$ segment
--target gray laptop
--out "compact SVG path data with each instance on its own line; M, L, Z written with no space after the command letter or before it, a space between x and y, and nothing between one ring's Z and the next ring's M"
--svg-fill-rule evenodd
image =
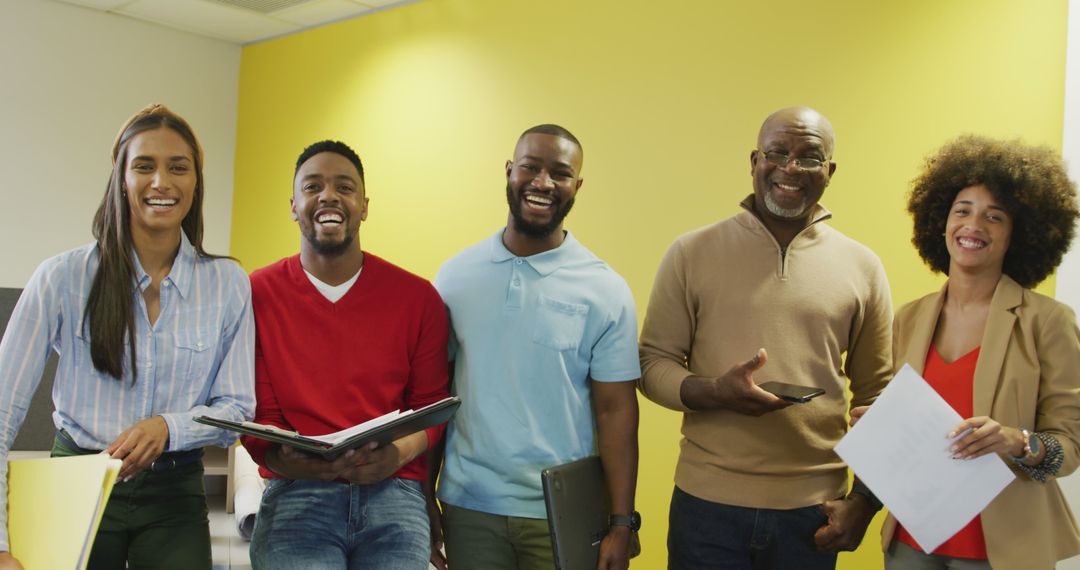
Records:
M583 459L543 470L541 475L556 567L560 570L594 570L598 564L599 546L608 529L607 492L600 457L592 456Z

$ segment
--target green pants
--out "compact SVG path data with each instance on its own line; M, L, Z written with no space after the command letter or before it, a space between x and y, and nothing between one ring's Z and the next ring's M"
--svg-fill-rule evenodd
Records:
M547 520L495 515L458 507L442 503L444 536L448 565L452 568L475 570L500 570L507 569L530 570L550 570L555 567L549 528Z
M210 569L212 564L210 533L201 462L197 461L171 470L152 472L144 470L128 482L117 482L113 488L91 551L88 568L92 570L189 569ZM74 449L56 439L51 454L54 458L86 454L88 450Z

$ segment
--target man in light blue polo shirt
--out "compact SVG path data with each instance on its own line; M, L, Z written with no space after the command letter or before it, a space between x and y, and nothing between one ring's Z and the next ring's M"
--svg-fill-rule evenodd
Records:
M581 185L582 147L573 135L558 125L541 125L525 131L505 167L510 214L507 226L444 263L434 282L448 308L451 321L450 358L454 360L453 390L464 402L448 428L445 461L438 489L450 568L553 568L553 561L540 475L541 470L600 452L613 511L611 529L600 545L600 568L627 568L628 541L641 520L633 508L637 466L638 410L634 384L640 375L636 338L637 321L631 292L623 279L561 227Z

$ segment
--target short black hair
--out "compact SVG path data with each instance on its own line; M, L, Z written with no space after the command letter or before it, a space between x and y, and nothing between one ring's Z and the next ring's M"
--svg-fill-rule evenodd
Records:
M557 136L566 139L570 141L583 150L580 141L569 131L560 125L552 124L542 124L530 128L523 132L519 138L519 140L530 134L545 134Z
M361 181L364 181L364 171L361 159L353 149L341 141L323 140L312 144L305 148L300 155L297 160L294 171L294 176L298 172L300 167L309 159L317 154L324 152L332 152L341 155L350 161L356 168L360 177Z
M949 213L958 193L969 186L984 185L1003 206L1013 221L1012 237L1003 262L1003 272L1024 287L1033 287L1045 279L1060 263L1073 238L1078 212L1075 187L1068 177L1061 156L1052 149L1027 145L1017 140L1005 141L967 134L949 143L927 159L924 170L914 182L907 208L913 217L914 233L912 240L923 260L936 272L948 273L950 258L943 235Z

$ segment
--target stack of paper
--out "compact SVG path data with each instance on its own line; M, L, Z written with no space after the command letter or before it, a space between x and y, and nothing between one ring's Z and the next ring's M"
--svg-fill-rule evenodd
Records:
M319 436L307 436L309 439L323 442L332 445L336 445L355 435L386 424L400 417L405 417L414 413L413 409L403 412L395 410L386 414L336 432Z
M122 462L101 454L74 457L16 460L9 461L8 486L8 525L11 553L28 569L84 569L106 504Z

